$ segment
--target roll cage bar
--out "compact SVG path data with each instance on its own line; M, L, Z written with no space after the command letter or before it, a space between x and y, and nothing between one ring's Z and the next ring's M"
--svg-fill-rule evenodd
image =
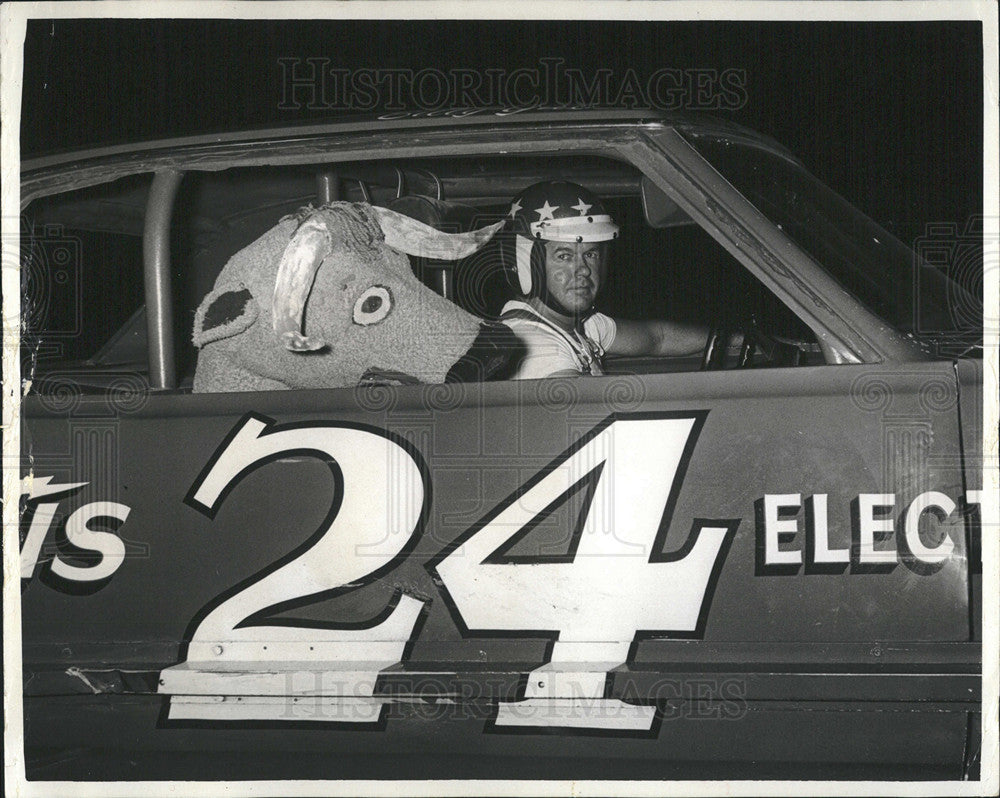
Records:
M171 273L170 232L174 204L184 173L176 169L156 173L150 189L145 212L143 240L144 281L147 321L147 334L149 350L149 384L155 390L171 389L177 386L173 331L173 319Z

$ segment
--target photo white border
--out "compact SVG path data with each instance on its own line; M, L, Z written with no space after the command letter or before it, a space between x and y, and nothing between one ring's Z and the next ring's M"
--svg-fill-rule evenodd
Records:
M1000 543L995 535L983 537L983 750L980 782L916 782L691 781L657 782L585 781L422 781L94 782L25 782L21 745L23 737L18 516L20 486L19 237L20 192L19 147L24 38L28 19L118 18L291 19L538 19L542 11L547 19L826 21L982 20L983 24L984 94L984 263L1000 264L1000 210L998 44L997 5L989 0L945 2L918 0L739 2L704 0L696 2L521 0L493 1L357 0L350 2L211 2L143 0L136 2L5 3L0 9L0 218L2 222L3 356L3 559L5 754L5 781L10 794L19 796L84 795L120 796L317 795L664 795L857 795L996 795L1000 770L998 694ZM986 329L984 356L984 455L992 467L984 467L982 529L1000 530L997 431L1000 427L997 329ZM984 271L984 318L1000 320L1000 267Z

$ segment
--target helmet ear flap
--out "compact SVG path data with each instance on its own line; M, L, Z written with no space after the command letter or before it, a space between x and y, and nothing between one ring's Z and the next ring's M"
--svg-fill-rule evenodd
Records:
M545 248L545 241L538 239L531 242L529 263L531 276L531 290L529 295L536 296L543 296L547 291L546 255Z
M519 286L522 294L530 297L534 285L536 285L537 257L533 257L536 241L517 235L515 239L517 274Z

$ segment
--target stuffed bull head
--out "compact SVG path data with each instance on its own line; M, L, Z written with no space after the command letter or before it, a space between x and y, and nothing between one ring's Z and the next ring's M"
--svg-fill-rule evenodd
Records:
M193 340L199 351L193 390L207 392L351 386L366 383L433 383L503 377L518 343L504 325L488 325L427 288L413 275L406 254L448 260L465 258L487 243L503 222L465 234L448 234L396 212L362 203L336 202L282 219L279 224L230 259L196 313Z

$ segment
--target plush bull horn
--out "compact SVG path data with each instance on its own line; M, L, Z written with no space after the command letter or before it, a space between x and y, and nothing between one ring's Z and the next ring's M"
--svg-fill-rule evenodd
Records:
M444 260L457 260L471 255L487 243L504 224L504 221L466 233L445 233L401 213L378 206L372 208L378 220L385 237L385 243L394 249L413 256Z
M278 269L272 301L272 318L274 330L287 348L293 351L314 351L323 347L325 343L321 338L309 337L302 333L302 320L305 306L318 268L331 251L331 243L327 225L321 216L314 215L303 222L294 233L284 252Z

